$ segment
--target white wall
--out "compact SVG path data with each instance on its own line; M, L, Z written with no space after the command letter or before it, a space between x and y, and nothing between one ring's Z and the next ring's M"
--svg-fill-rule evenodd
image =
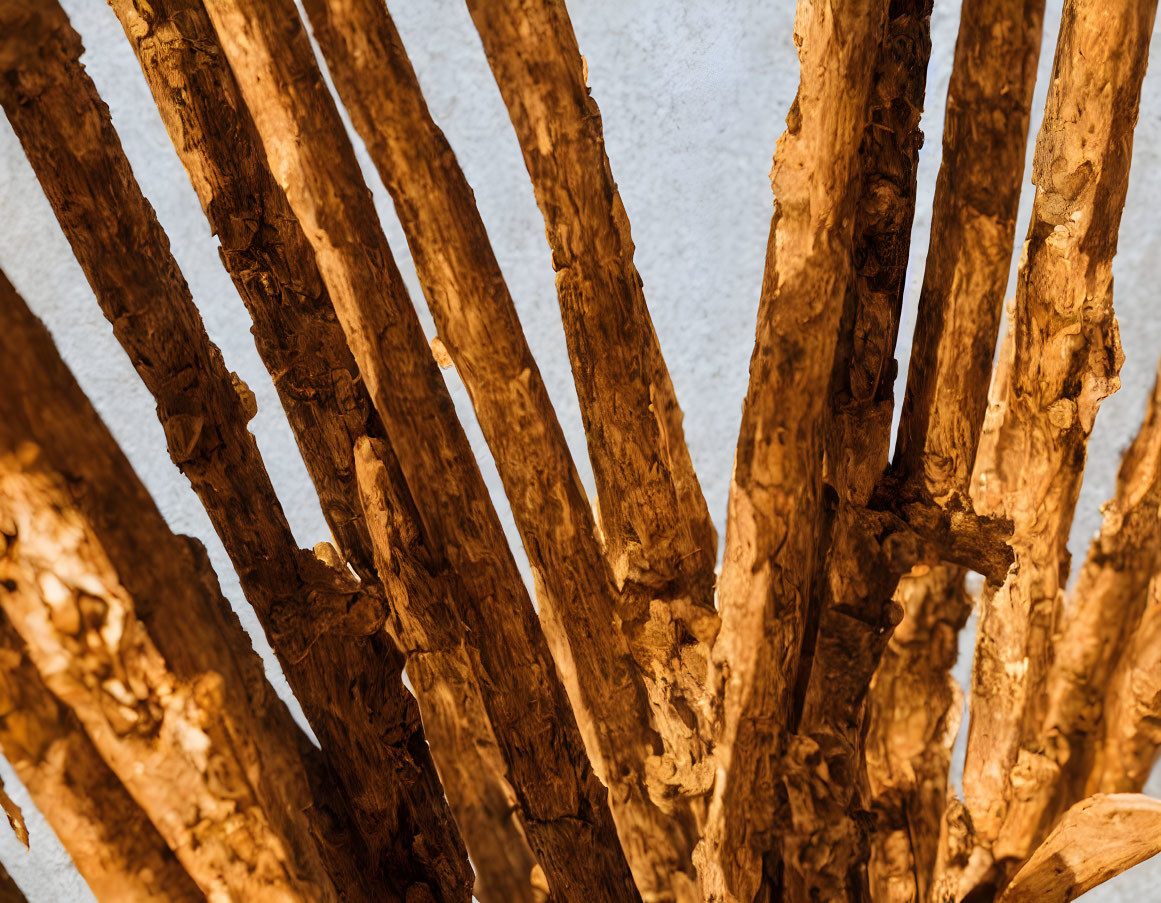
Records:
M603 111L609 153L634 230L637 260L655 323L686 415L687 439L718 524L721 529L733 449L745 388L771 203L768 179L771 155L798 82L792 37L794 0L572 0L570 7L594 93ZM569 373L543 228L507 117L463 5L459 0L392 0L391 7L438 122L443 126L471 181L529 338L587 481L583 436ZM174 529L200 536L262 653L270 655L205 514L168 458L150 398L111 334L6 121L0 125L0 265L51 329L69 365L122 444ZM63 0L88 49L84 60L111 112L141 186L157 210L213 338L259 398L259 414L252 426L300 543L308 547L328 534L270 381L252 347L245 310L221 267L208 228L115 17L101 0ZM1116 300L1126 357L1121 392L1105 403L1095 433L1071 548L1079 557L1099 522L1099 505L1111 492L1120 451L1135 432L1161 350L1161 322L1154 313L1161 266L1161 228L1154 224L1150 201L1161 196L1157 143L1161 135L1161 104L1156 73L1146 83L1116 275ZM899 359L906 366L941 140L943 105L958 23L957 0L936 0L918 211ZM33 815L30 853L0 829L0 857L33 902L91 899L50 830ZM1112 882L1085 899L1109 902L1138 898L1161 877L1161 859ZM398 225L370 166L364 166L414 298L421 298ZM451 386L505 518L499 483L455 375ZM1050 0L1034 128L1041 110L1062 0ZM26 796L4 762L0 770L11 793L31 812ZM276 687L286 686L271 661Z

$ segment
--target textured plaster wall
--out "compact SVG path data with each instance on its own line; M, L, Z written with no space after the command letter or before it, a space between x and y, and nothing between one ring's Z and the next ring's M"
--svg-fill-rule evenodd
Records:
M773 149L798 81L792 34L794 0L571 0L570 7L595 96L601 105L611 161L633 226L638 267L685 414L687 439L720 530L748 366L772 196L767 179ZM571 384L543 228L507 117L463 5L457 0L391 0L391 6L433 110L467 171L528 334L585 477L583 434ZM203 511L169 460L151 401L103 319L6 121L0 124L0 264L52 331L68 363L118 438L174 529L197 535L207 544L223 585L270 664L276 687L286 690ZM102 0L63 0L87 46L86 64L111 112L141 186L157 210L213 338L257 395L260 413L252 426L300 543L308 547L328 534L270 382L251 343L246 313L218 261L213 240L120 28ZM1116 298L1126 356L1122 391L1106 403L1098 421L1073 538L1076 557L1099 524L1099 504L1110 495L1119 455L1138 423L1161 348L1156 292L1161 274L1161 230L1153 216L1161 190L1157 143L1161 136L1161 75L1152 73L1146 83L1116 275ZM920 194L899 359L904 367L928 235L930 199L938 166L943 107L959 16L957 0L936 0ZM0 857L34 903L92 899L49 829L37 815L5 762L0 775L30 816L31 852L24 852L6 830L0 830ZM1161 862L1140 867L1085 898L1103 902L1155 898ZM421 298L389 200L366 166L390 239L416 299ZM448 378L505 518L499 484L455 374ZM1042 109L1061 0L1050 0L1036 111ZM965 637L960 676L966 680L971 637Z

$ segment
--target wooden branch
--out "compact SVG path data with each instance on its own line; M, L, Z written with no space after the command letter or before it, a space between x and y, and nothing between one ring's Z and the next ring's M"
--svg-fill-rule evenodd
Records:
M605 149L600 113L586 86L585 66L563 0L466 0L514 127L546 226L568 347L598 491L601 527L617 581L637 583L658 597L655 607L669 607L668 619L700 640L711 634L716 535L684 441L681 413L652 324L633 259L634 250L628 219L612 176ZM658 663L668 668L668 655L661 654Z
M1 863L0 866L0 903L27 903L27 899Z
M201 0L114 0L112 4L136 53L167 128L221 246L221 256L251 314L260 355L271 373L342 556L364 577L364 596L378 583L354 478L353 445L361 435L383 433L318 273L313 252L267 165L260 141ZM301 556L296 581L293 538L243 421L228 400L224 374L219 367L216 397L227 402L213 409L232 422L216 427L233 459L215 455L199 491L257 609L269 611L264 620L298 700L343 784L361 832L388 880L404 887L417 881L432 886L441 900L467 899L472 871L424 742L416 704L401 682L400 656L372 621L354 637L351 629L322 629L327 569ZM237 505L260 516L261 529L251 532L235 524ZM334 597L342 616L356 595ZM312 571L323 581L315 592Z
M886 4L877 0L833 6L802 1L796 22L802 81L775 156L772 184L776 195L750 380L731 489L725 560L720 582L722 630L713 649L722 717L718 741L719 778L698 864L708 887L726 899L751 900L758 888L764 858L774 847L775 786L791 720L801 644L816 611L811 599L816 547L825 533L821 481L823 411L845 295L852 276L851 251L854 205L859 185L858 151L866 124L869 83L864 74L873 69L883 33ZM817 160L827 160L827 179L812 178Z
M75 713L91 741L207 896L230 894L246 900L338 901L341 886L344 900L401 899L392 895L364 893L361 875L343 845L347 842L323 805L325 781L303 758L309 744L265 679L261 663L219 588L203 549L193 540L173 535L112 438L58 356L45 330L5 281L0 281L0 408L0 519L6 552L0 562L1 604L48 688Z
M973 498L979 511L1012 519L1015 563L1004 585L986 591L981 607L965 780L965 799L979 838L999 862L1024 860L1035 841L1023 806L1048 769L1037 733L1042 719L1051 634L1068 565L1066 541L1081 480L1086 443L1101 400L1118 387L1122 356L1111 299L1111 266L1128 178L1134 125L1156 4L1147 2L1110 7L1087 0L1070 0L1065 8L1046 113L1037 144L1033 179L1038 191L1016 291L1008 388L990 452L979 454Z
M902 610L892 600L898 581L919 560L920 548L914 537L891 530L890 520L866 509L887 467L896 365L894 357L914 213L918 154L923 140L918 121L923 107L930 47L930 0L891 3L875 66L859 157L861 187L854 215L853 277L848 284L831 377L829 418L825 426L824 480L837 498L828 551L816 563L820 611L816 637L806 635L798 682L798 734L813 739L825 758L827 779L815 782L808 811L791 800L792 826L783 837L784 893L788 900L866 899L866 828L862 815L869 803L861 781L864 703L876 668Z
M152 209L138 188L101 100L79 64L80 42L55 3L43 3L44 27L57 36L52 57L26 58L19 87L2 97L10 119L114 331L156 400L172 456L197 491L277 652L291 685L344 785L346 798L365 838L373 872L402 887L419 882L438 889L448 900L467 900L471 873L423 740L417 709L399 678L403 660L380 638L319 637L323 630L312 623L332 602L343 609L356 606L367 588L297 547L246 422L251 416L218 350L209 340ZM200 59L199 81L182 82L180 65L169 61L160 77L181 99L182 114L164 103L172 129L179 114L187 162L194 157L203 196L221 187L218 197L204 197L213 216L228 219L233 230L259 226L264 215L281 216L285 233L296 226L283 202L267 214L252 209L252 183L271 197L276 185L262 185L260 174L238 175L245 157L228 159L238 151L236 121L221 121L222 88L216 94L199 93L220 84L226 69L212 55L212 30L190 2L155 6L153 15L175 14L143 39L160 66L159 41L172 50L191 38ZM210 162L207 133L199 127L208 117L222 149ZM272 294L258 303L282 306L274 281L263 285ZM336 409L330 432L345 431L344 414ZM290 324L309 334L321 316ZM337 367L324 375L328 383L347 372Z
M604 556L592 512L468 184L446 139L431 117L402 42L382 0L309 0L305 6L337 87L393 199L442 340L460 372L493 455L535 575L542 622L599 776L610 787L614 818L640 891L691 900L696 894L691 855L695 831L693 815L678 794L703 796L713 778L700 734L689 729L688 713L702 703L702 689L684 660L674 621L651 622L650 596L630 589L623 600ZM640 669L635 664L620 626L628 622ZM717 620L707 614L702 638L711 638ZM660 764L654 751L664 739L669 754ZM660 734L652 725L650 695L656 707ZM685 701L681 678L686 678L691 699ZM649 676L649 697L640 672ZM695 643L704 658L709 648Z
M441 574L420 541L421 528L392 451L385 443L363 438L356 448L356 467L368 524L374 539L378 567L393 602L389 627L408 656L408 671L424 712L424 721L449 799L471 848L477 875L475 895L485 901L532 903L542 898L543 873L528 845L522 811L507 780L503 755L493 732L471 654L450 593L454 584Z
M0 747L98 901L136 903L196 903L206 900L155 828L99 754L71 711L54 697L27 656L25 644L6 617L0 615Z
M866 721L865 758L874 825L870 837L869 883L875 903L908 903L928 900L936 862L941 822L947 799L951 753L962 715L963 694L950 672L957 655L957 637L968 618L971 604L964 587L964 569L951 566L921 567L900 581L895 598L904 608L904 617L893 633L870 688Z
M893 468L905 494L932 499L944 507L970 509L969 486L987 402L988 385L1010 266L1042 31L1044 0L964 0L947 99L942 158L935 194L931 233Z
M365 383L389 435L420 517L424 544L455 583L452 595L465 626L489 714L509 770L508 777L525 811L529 840L555 894L571 898L622 900L635 894L610 816L604 789L593 776L563 687L470 448L391 255L332 99L325 90L303 27L290 0L210 0L208 9L262 139L272 168L315 251L320 270Z
M1103 794L1090 797L1072 807L1045 841L1019 871L999 899L999 903L1067 903L1135 865L1161 852L1161 802L1136 794Z

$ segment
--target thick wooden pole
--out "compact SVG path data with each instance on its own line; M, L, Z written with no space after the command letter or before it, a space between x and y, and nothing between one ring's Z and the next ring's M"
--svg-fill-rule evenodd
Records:
M201 0L113 0L112 5L136 53L165 125L221 246L221 257L251 315L260 355L271 374L343 559L350 562L367 586L378 583L355 480L353 448L360 435L382 436L382 427L362 383L318 271L313 251L266 164L264 151ZM472 882L465 852L426 747L415 702L401 683L400 656L380 630L361 637L312 629L310 651L283 657L283 666L317 736L345 787L361 832L393 883L421 882L433 888L438 899L465 900ZM263 473L252 481L248 504L277 525L259 537L265 544L240 543L231 552L241 572L260 557L281 560L293 541ZM263 568L261 593L285 592ZM243 454L252 471L254 456Z
M527 835L554 892L564 899L623 899L636 896L608 807L607 794L591 770L567 697L475 460L388 247L337 112L318 71L308 39L291 0L211 0L206 4L262 139L272 169L313 246L322 275L363 378L385 426L418 511L425 544L456 583L452 594L464 622L490 717L524 815Z

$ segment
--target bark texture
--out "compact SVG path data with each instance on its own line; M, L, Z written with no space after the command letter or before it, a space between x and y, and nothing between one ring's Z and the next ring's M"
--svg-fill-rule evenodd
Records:
M716 690L722 716L717 738L719 775L698 866L712 899L751 901L759 887L764 859L776 845L776 806L798 776L810 784L810 742L788 744L801 645L818 612L812 604L815 549L826 533L821 483L822 422L843 305L852 276L852 229L859 184L858 152L866 124L869 83L858 74L873 70L881 41L887 3L863 2L835 6L802 0L796 20L802 81L775 156L772 180L776 200L769 241L756 340L730 496L725 557L719 591L723 627L714 647ZM833 160L826 180L813 178L811 159Z
M378 582L355 481L353 447L360 435L383 435L302 230L266 164L262 146L201 0L113 0L113 6L137 55L167 129L221 246L220 255L251 315L259 351L272 376L343 559L360 574L365 592L376 592ZM430 888L439 900L467 900L472 874L426 746L415 701L401 682L401 656L373 621L357 637L337 623L348 606L329 611L293 584L293 572L276 579L295 543L239 422L226 427L243 461L228 497L218 491L216 521L241 573L254 573L243 586L278 606L273 615L276 632L290 626L306 633L286 636L280 649L284 669L350 801L359 830L390 880L404 887L417 882ZM249 488L249 510L261 512L271 525L253 542L229 525L233 503L242 503L242 486Z
M712 774L698 737L687 724L688 704L676 709L667 699L665 681L650 681L663 726L661 734L653 727L649 699L622 632L618 612L621 596L605 558L592 512L467 182L446 139L432 119L398 33L381 0L310 0L305 6L343 100L393 199L442 341L459 370L496 463L535 575L541 618L597 773L611 790L613 814L639 889L649 898L691 900L697 896L690 854L696 837L694 819L679 794L704 792ZM632 591L630 602L647 611L650 599ZM669 754L664 761L653 752L665 737Z
M172 534L124 457L60 359L42 326L6 286L0 333L0 379L9 390L0 394L0 518L5 536L0 602L49 690L75 713L85 732L207 897L271 900L327 901L372 899L342 849L330 850L324 811L316 805L326 788L303 760L308 743L266 681L260 660L220 591L203 549L193 540Z
M424 543L455 584L452 596L463 621L490 718L522 810L527 834L554 894L561 899L631 899L637 896L609 814L606 792L591 770L568 700L467 441L386 242L333 102L323 84L304 30L290 0L227 2L212 0L207 6L263 141L271 167L314 248L320 270L361 373L393 445L419 515Z
M684 441L681 411L657 340L633 258L634 248L628 220L606 154L600 112L586 85L586 69L563 0L467 0L469 8L514 127L546 227L567 343L597 487L600 527L616 584L624 591L619 612L630 647L649 685L662 735L672 750L665 767L675 771L665 780L693 798L695 809L703 809L712 767L703 750L674 720L696 721L704 737L710 730L705 686L710 646L719 628L713 600L716 535Z
M1101 400L1118 387L1122 356L1112 302L1111 267L1128 178L1134 128L1156 5L1152 2L1107 4L1070 0L1065 6L1044 122L1037 143L1033 179L1038 188L1021 267L1014 310L1007 389L989 452L977 461L973 497L979 509L1012 520L1015 562L1003 585L983 595L973 683L973 707L965 772L965 799L979 840L997 862L997 880L1029 854L1038 834L1043 782L1053 771L1039 738L1053 626L1068 565L1066 540L1080 486L1086 444Z

